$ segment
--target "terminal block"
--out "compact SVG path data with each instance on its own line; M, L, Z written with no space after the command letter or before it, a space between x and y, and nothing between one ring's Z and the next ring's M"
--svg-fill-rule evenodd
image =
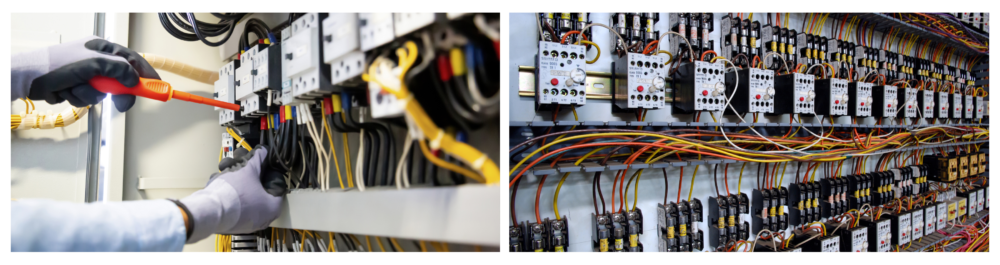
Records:
M821 188L820 183L815 182L799 183L791 184L788 189L788 205L790 206L789 213L790 225L800 225L813 222L820 221L821 217L819 204Z
M683 113L692 113L698 111L719 111L724 110L727 98L726 93L725 70L724 64L720 63L712 63L700 61L696 61L692 63L683 63L679 68L674 76L677 86L675 93L674 110Z
M849 209L847 197L849 181L845 178L838 178L836 179L822 179L820 182L821 191L820 200L820 209L822 217L827 218L845 213Z
M872 114L872 105L873 101L872 94L872 83L860 82L853 82L848 84L848 97L854 99L853 103L849 103L848 115L858 117L870 117Z
M879 118L892 117L896 117L898 105L897 92L896 93L897 87L890 85L884 85L880 86L873 86L873 112L873 116Z
M780 75L775 76L775 88L776 92L775 99L775 109L773 114L815 114L815 101L816 97L815 88L815 79L813 75L796 73Z
M821 79L815 81L816 104L815 109L815 114L819 115L834 116L844 116L849 114L848 108L850 99L848 91L848 84L846 79L830 78L832 79Z
M654 55L646 55L638 53L628 53L624 56L616 58L613 67L614 84L613 101L616 107L620 109L657 109L665 107L666 98L665 98L667 70L666 66L667 58L662 56Z
M914 118L918 118L918 109L919 111L917 89L913 88L902 88L897 90L897 98L902 102L899 107L903 110L898 112L896 117Z
M512 225L509 229L509 252L521 252L526 250L523 247L524 245L522 241L524 239L522 231L520 225Z
M779 231L787 228L789 215L786 212L786 205L788 201L788 189L784 187L760 190L752 190L752 194L751 210L750 214L753 221L752 226L751 233L755 234L763 229L767 229L771 231Z
M847 180L847 193L849 194L848 201L848 207L851 209L859 209L862 205L871 203L871 197L872 177L868 174L861 174L859 175L852 175L845 177Z
M527 221L523 223L522 229L524 238L523 241L525 245L521 248L528 252L544 252L550 249L551 238L549 237L550 233L547 232L548 226L544 221L541 223L536 223Z
M611 217L614 227L612 233L615 239L614 246L614 252L643 252L643 246L638 238L643 232L642 224L643 222L643 216L641 211L637 207L635 210L622 213L613 213ZM623 231L622 236L618 236L619 231Z
M667 205L657 204L657 211L658 243L657 247L659 252L676 252L680 251L680 247L679 240L677 236L679 227L679 209L677 203L671 203Z
M562 216L559 220L551 220L547 218L545 219L547 236L550 240L549 245L546 251L551 252L566 252L568 247L569 237L567 220L566 216Z
M731 109L725 109L727 114L764 113L773 113L775 93L774 84L774 73L772 70L753 68L748 68L726 73L726 84L737 84L735 85L726 85L726 95L732 97L731 106L737 113L733 113ZM736 83L737 74L739 83Z
M586 48L582 45L572 45L541 41L536 59L536 73L537 79L535 89L535 103L536 111L545 108L550 104L581 105L586 104Z
M887 218L877 219L873 219L870 217L861 217L859 221L859 225L868 228L868 250L872 252L889 252L893 243L893 235L892 231L893 224L891 220Z
M592 233L592 247L594 252L610 252L615 251L611 244L616 238L612 236L615 229L610 213L606 213L602 214L593 214L591 219L593 232ZM622 237L625 231L621 231Z

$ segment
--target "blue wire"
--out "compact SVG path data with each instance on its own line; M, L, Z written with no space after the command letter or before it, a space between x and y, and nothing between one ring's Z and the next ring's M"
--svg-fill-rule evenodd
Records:
M276 43L275 38L273 34L274 33L269 32L268 31L267 36L272 45Z
M349 111L350 109L350 95L348 92L344 91L345 92L341 92L341 97L343 109L346 111Z
M297 115L296 108L296 106L291 106L291 108L292 114L291 114L293 119L295 119Z

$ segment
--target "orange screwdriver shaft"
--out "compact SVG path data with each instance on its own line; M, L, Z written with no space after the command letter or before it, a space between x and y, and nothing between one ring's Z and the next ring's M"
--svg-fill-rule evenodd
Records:
M88 81L94 88L102 92L116 95L129 94L161 101L165 102L171 99L176 99L201 104L214 106L235 111L240 111L241 107L236 104L224 102L195 95L182 91L172 89L171 85L167 82L155 79L140 78L140 82L137 86L130 88L126 87L113 78L101 76L97 76Z

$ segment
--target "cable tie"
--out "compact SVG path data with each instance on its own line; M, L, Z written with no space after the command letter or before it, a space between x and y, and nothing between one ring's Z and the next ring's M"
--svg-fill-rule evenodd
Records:
M438 132L435 137L430 143L431 144L431 148L436 150L441 148L440 147L441 142L445 135L444 131L439 129Z
M487 157L484 153L483 155L475 161L473 162L472 167L477 170L480 170L485 162L487 158Z

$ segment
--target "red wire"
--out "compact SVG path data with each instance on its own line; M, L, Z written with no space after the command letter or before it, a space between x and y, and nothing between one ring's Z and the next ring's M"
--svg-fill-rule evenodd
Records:
M731 194L728 185L728 168L729 164L727 163L724 169L724 178L726 186L727 196L731 196Z
M618 178L621 172L621 170L619 170L616 174L614 179L613 182L613 187L611 196L613 213L617 213L617 210L613 208L616 203L615 204L615 199L617 196L613 194L617 191L617 188Z
M682 187L683 180L684 174L683 175L684 169L683 165L681 168L680 166L680 176L677 187L678 185L677 200L675 201L680 202Z

